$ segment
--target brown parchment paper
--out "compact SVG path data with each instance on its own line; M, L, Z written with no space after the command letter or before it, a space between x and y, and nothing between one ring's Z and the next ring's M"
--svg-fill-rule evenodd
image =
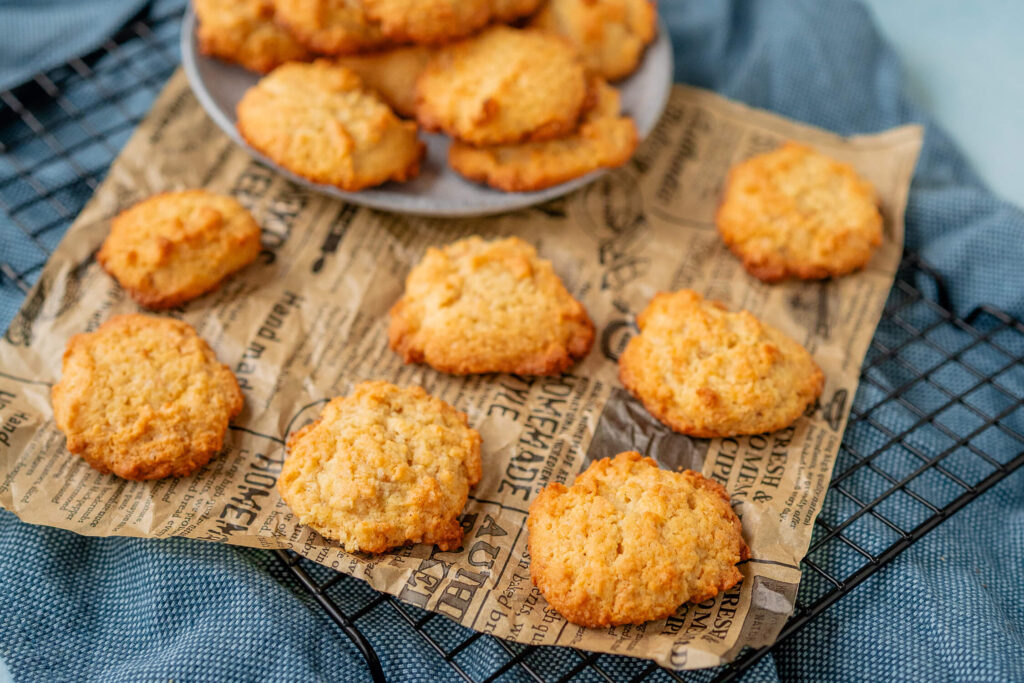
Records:
M23 520L96 536L187 537L254 547L285 547L472 628L529 644L559 645L645 657L674 668L708 667L728 661L744 646L772 643L791 612L814 519L820 509L858 380L859 368L892 282L902 249L904 205L922 134L915 126L847 140L688 87L676 86L663 118L629 165L561 200L496 218L447 220L392 215L351 206L289 183L251 160L208 120L179 71L171 80L51 259L0 345L0 504ZM139 483L100 474L66 451L63 435L54 427L49 398L67 338L136 307L94 261L114 214L155 192L201 186L233 195L252 210L264 230L261 259L208 295L168 313L191 323L235 372L247 399L219 457L193 477ZM665 468L694 468L726 485L752 551L741 585L702 604L683 606L668 620L600 630L568 625L531 585L524 524L530 500L549 481L569 482L592 460L632 448L652 456ZM484 478L472 492L462 519L466 534L462 550L446 553L420 544L377 556L349 554L297 523L274 489L288 434L314 418L328 398L348 392L354 382L373 378L417 384L464 411L483 437ZM421 366L405 366L386 346L387 310L402 292L404 277L428 245L440 245L474 232L488 237L515 234L535 244L590 312L599 333L587 359L560 377L532 378L505 375L450 377ZM806 344L828 378L821 403L789 429L760 437L694 440L664 428L621 388L615 361L633 331L633 317L656 291L686 287L752 312ZM831 282L766 285L747 275L716 234L712 220L726 169L735 162L786 140L799 139L857 167L878 189L885 218L885 241L865 271Z

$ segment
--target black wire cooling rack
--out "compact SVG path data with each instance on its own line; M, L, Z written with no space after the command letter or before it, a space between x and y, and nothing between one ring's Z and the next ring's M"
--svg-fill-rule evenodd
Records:
M775 646L785 642L900 553L1024 463L1024 439L1019 422L1024 400L1018 388L1024 380L1024 324L995 309L982 306L965 319L952 314L940 276L910 255L903 262L867 357L835 470L803 567L804 572L795 611L774 646L745 652L729 666L698 672L671 672L646 661L560 648L534 648L484 635L370 589L351 590L356 579L328 571L287 551L276 552L291 578L314 599L363 654L374 680L384 679L368 617L382 609L393 624L410 626L454 675L467 681L523 680L544 681L594 680L675 681L736 680ZM157 0L96 52L34 77L30 83L0 93L0 267L0 326L5 326L71 221L101 182L111 162L178 63L178 33L184 0ZM482 672L473 652L488 647L488 669Z

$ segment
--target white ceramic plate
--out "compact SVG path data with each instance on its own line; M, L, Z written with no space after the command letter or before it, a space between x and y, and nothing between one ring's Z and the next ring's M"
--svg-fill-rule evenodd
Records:
M420 133L427 146L427 154L417 178L407 183L390 183L357 192L346 192L332 186L314 183L293 174L274 163L247 145L236 131L236 105L246 90L257 82L259 76L242 68L199 54L195 37L195 16L190 7L183 21L181 44L183 65L193 91L204 108L220 128L253 156L297 183L352 203L393 212L422 215L451 217L495 214L526 207L558 197L589 183L599 177L604 171L596 171L571 181L536 192L507 193L468 181L447 166L448 137L438 134ZM673 79L673 60L670 40L664 26L660 25L657 39L646 50L643 62L634 74L616 85L620 90L624 112L634 118L641 140L653 129L667 102Z

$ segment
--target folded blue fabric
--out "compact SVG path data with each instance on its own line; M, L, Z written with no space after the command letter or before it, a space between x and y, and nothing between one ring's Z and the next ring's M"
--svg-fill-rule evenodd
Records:
M366 672L357 653L305 597L282 586L282 570L268 553L184 540L88 539L57 530L27 526L0 512L0 655L16 680L363 680ZM705 0L698 2L662 0L661 7L676 46L677 79L844 134L871 132L908 122L927 125L925 145L912 188L907 219L907 243L941 271L956 309L962 314L989 302L1024 318L1020 263L1024 262L1024 214L988 193L950 142L906 96L898 60L880 38L863 6L847 0ZM1024 680L1024 471L1013 475L924 538L752 670L747 680ZM457 678L386 605L359 620L393 680L445 681ZM364 603L370 591L359 581L343 581L339 592L343 608ZM864 453L878 447L878 434L868 429L852 428L846 442ZM874 410L873 417L898 431L913 419L891 408ZM880 385L894 387L905 381L898 368L879 366L871 375ZM881 389L865 382L853 402L862 411L875 404ZM494 667L485 649L464 664L477 675ZM1022 443L1009 437L988 447L1004 456L1021 452ZM987 412L999 409L998 396L978 396L976 405ZM1004 383L1017 396L1024 396L1024 381L1018 372ZM967 416L951 417L950 426L957 434L973 428ZM946 446L927 438L915 446L930 455ZM1006 362L979 348L978 366ZM1024 434L1024 416L1018 411L1005 422ZM876 335L883 343L900 331L884 324ZM844 502L835 492L825 499L826 513ZM915 400L942 401L927 392Z
M146 4L147 0L0 0L0 90L9 89L29 79L35 74L62 64L74 57L83 55L97 48Z

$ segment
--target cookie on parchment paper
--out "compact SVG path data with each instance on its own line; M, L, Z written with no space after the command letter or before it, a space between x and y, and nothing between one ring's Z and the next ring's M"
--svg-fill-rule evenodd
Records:
M312 63L290 63L277 68L248 90L237 105L238 130L250 145L290 171L315 182L333 185L348 191L355 191L391 180L404 181L416 176L426 147L418 139L415 124L398 118L376 93L365 85L355 72L326 60L318 60Z
M287 443L288 454L277 484L281 495L301 523L338 542L348 551L381 552L410 542L435 544L442 550L454 550L462 542L463 530L458 519L470 490L481 478L480 435L468 425L467 416L418 387L402 388L380 380L357 384L350 396L335 398L326 405L317 420L292 434Z
M636 148L638 141L635 125L631 118L620 115L620 99L617 91L601 79L592 86L597 102L583 117L578 128L566 137L552 140L485 147L476 147L454 140L449 147L449 163L453 169L468 178L505 191L534 191L562 183L600 168L621 166L629 160Z
M619 360L621 382L656 418L678 432L704 438L754 434L779 430L791 424L821 395L825 377L805 348L773 326L762 323L748 311L730 312L719 302L705 300L691 289L656 295L636 320L641 333L630 340Z
M623 78L633 72L639 63L646 45L653 41L656 34L656 5L649 0L550 0L531 22L531 26L567 37L580 52L588 69L599 76L612 81Z
M624 624L638 624L667 617L685 602L702 602L737 584L743 578L736 564L748 558L749 550L743 539L741 523L733 511L724 487L694 471L673 472L659 469L656 463L634 451L593 462L569 488L559 483L549 484L532 502L527 520L531 578L549 603L570 622L593 628Z
M434 49L424 46L405 46L365 54L340 57L335 60L338 65L351 69L363 80L366 85L374 89L389 106L402 117L415 119L416 93L416 81L432 57Z
M529 140L542 140L565 136L575 129L588 97L588 81L581 61L573 48L561 37L539 31L514 29L507 26L495 26L471 38L438 50L417 81L417 118L424 129L444 132L469 144L480 145L508 144Z
M75 335L69 340L63 359L62 379L53 387L51 397L56 425L67 436L67 447L98 470L134 480L156 479L171 476L188 476L206 464L222 447L229 421L241 412L244 399L231 369L217 361L215 354L190 325L173 319L139 314L116 315L93 332Z
M594 326L582 304L569 294L549 261L539 258L533 246L514 237L489 242L475 236L452 243L441 249L431 248L408 275L404 295L390 310L389 345L408 363L424 362L442 372L457 374L503 372L526 375L547 375L561 373L588 353L594 341Z
M273 0L276 11L276 20L283 25L305 46L316 53L332 55L342 55L377 49L389 44L378 24L368 18L358 0Z
M265 73L286 62L308 59L311 55L289 32L274 22L274 0L194 0L194 6L198 22L197 35L200 52L229 62L236 63L249 70Z
M753 157L736 165L730 170L716 220L718 229L726 243L752 275L768 282L777 281L791 276L804 279L819 279L847 274L865 266L882 240L883 221L873 186L858 175L851 165L836 161L803 144L788 142L777 150Z
M113 219L110 232L97 255L97 261L141 305L154 309L173 307L216 288L224 278L256 260L261 248L261 230L249 212L235 199L201 190L187 190L157 194L123 211Z

